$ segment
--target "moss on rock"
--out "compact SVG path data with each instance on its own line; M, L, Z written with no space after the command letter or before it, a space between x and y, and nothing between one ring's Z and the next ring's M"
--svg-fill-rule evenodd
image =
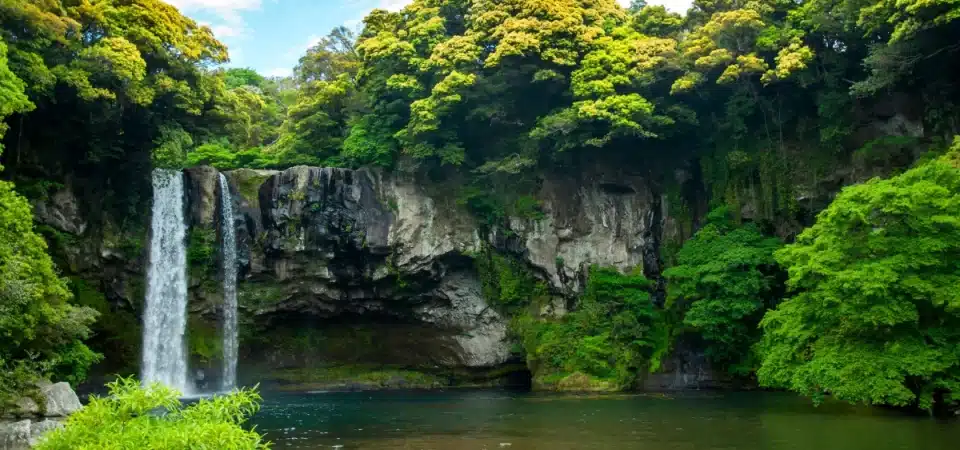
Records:
M344 365L324 367L288 369L274 371L266 377L277 382L283 390L347 389L352 390L406 389L422 389L439 388L449 385L449 381L439 376L432 374L400 367L382 366Z
M275 172L269 171L246 169L240 169L229 172L228 176L234 182L239 194L246 203L252 207L257 208L259 204L259 190L266 180L275 174Z
M601 379L578 371L570 374L560 373L554 373L535 377L533 381L533 387L537 390L565 392L619 392L621 389L615 381Z

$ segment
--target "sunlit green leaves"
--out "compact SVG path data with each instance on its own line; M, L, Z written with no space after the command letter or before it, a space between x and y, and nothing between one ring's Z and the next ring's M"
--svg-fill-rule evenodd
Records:
M763 364L757 374L762 383L816 396L828 393L850 402L930 406L935 392L956 388L960 375L960 264L960 169L956 155L960 148L957 142L952 153L888 180L875 180L845 189L819 217L816 224L802 233L795 242L775 255L789 273L788 285L794 294L764 318Z
M537 319L522 314L513 324L527 352L528 364L534 372L536 382L550 388L564 377L575 374L590 377L616 389L628 389L643 371L658 368L660 354L666 347L666 330L659 311L654 308L649 295L650 283L638 270L625 275L612 268L593 267L590 271L590 278L577 310L559 319Z
M188 406L181 404L178 392L158 384L143 387L133 378L122 378L108 385L111 394L107 397L93 397L82 410L70 416L64 428L52 431L43 438L36 448L46 450L89 448L104 449L184 450L191 449L258 450L270 447L257 432L242 427L247 419L259 409L260 396L253 390L244 389L196 402Z

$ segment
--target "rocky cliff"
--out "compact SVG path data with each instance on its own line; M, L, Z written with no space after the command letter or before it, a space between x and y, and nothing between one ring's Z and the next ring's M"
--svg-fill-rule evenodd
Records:
M669 245L683 242L706 207L695 190L701 181L685 171L676 173L678 184L690 188L685 196L661 192L657 183L642 176L609 169L542 176L537 193L537 215L513 217L496 226L481 226L456 200L455 195L408 176L371 170L296 167L283 171L234 170L226 173L234 201L235 221L240 262L241 372L251 381L269 379L301 381L325 377L314 370L334 366L390 366L503 374L502 368L524 360L512 351L506 318L487 302L476 258L487 250L510 256L547 289L542 314L558 315L573 307L591 265L614 267L626 272L638 267L655 283L654 302L664 301L660 269ZM89 224L68 187L37 204L37 215L60 262L73 275L77 299L106 313L98 326L99 348L108 353L107 371L134 372L139 356L139 317L142 307L146 229L108 218ZM222 301L219 258L220 224L218 171L208 166L185 170L191 293L189 331L191 362L201 386L215 373L221 352L218 326ZM713 386L717 381L701 355L679 343L660 373L647 377L646 386L656 389ZM675 214L677 201L684 201L684 215ZM752 214L749 202L742 214Z
M285 378L277 373L296 371L298 380L317 376L308 370L335 365L382 365L504 374L503 368L524 361L513 352L506 319L485 300L475 258L487 249L511 256L545 285L549 297L543 307L543 314L562 314L574 304L590 265L612 266L626 272L640 266L652 280L659 280L663 242L682 240L683 227L669 214L669 198L642 176L609 170L544 176L536 194L539 213L534 217L513 217L496 227L481 227L452 194L410 177L371 170L296 167L283 171L235 170L226 173L233 196L240 264L241 372L253 380ZM79 300L106 312L98 327L99 348L108 353L105 371L135 372L139 353L139 319L142 309L147 230L106 216L91 227L68 186L37 205L37 217L51 241L55 256L73 277ZM218 322L222 301L219 258L219 173L209 166L185 170L190 272L189 343L194 367L201 385L218 372L220 345ZM712 377L695 353L681 358L679 352L657 387L698 386ZM662 286L658 286L654 301L662 301Z
M665 213L665 196L654 192L643 177L585 174L544 178L537 196L541 214L534 218L512 218L502 226L482 232L474 219L448 194L427 191L415 179L376 171L297 167L282 171L239 170L226 173L235 201L237 236L241 256L242 362L241 372L263 376L281 369L306 368L335 364L383 364L437 368L492 369L511 362L511 341L507 335L507 321L485 300L474 258L487 248L513 256L545 283L550 295L544 313L562 314L583 288L586 271L594 264L628 270L642 266L647 276L657 280L660 272L660 243L677 230ZM209 259L191 257L191 310L198 319L191 327L214 330L220 302L215 248L218 225L217 171L202 167L187 170L191 255L214 255Z

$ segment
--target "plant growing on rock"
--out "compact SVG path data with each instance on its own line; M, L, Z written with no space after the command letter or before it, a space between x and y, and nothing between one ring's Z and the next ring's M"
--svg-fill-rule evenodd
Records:
M544 387L568 390L618 390L632 387L639 373L659 368L659 356L666 347L665 335L660 312L652 304L649 293L650 283L639 270L624 275L615 269L593 266L591 270L587 287L576 311L556 320L542 320L525 313L514 320L514 327L521 340L527 355L528 365L535 374L536 382Z

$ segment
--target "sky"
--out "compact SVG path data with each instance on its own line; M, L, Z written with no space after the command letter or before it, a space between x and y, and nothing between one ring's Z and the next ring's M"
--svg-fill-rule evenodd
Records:
M363 17L374 8L398 11L413 0L164 0L180 9L183 13L201 23L210 26L219 40L228 46L231 58L230 67L250 67L267 76L288 76L301 56L333 28L342 24L352 28L358 28ZM648 0L648 4L662 4L672 11L685 12L692 0ZM631 0L617 0L626 6Z

